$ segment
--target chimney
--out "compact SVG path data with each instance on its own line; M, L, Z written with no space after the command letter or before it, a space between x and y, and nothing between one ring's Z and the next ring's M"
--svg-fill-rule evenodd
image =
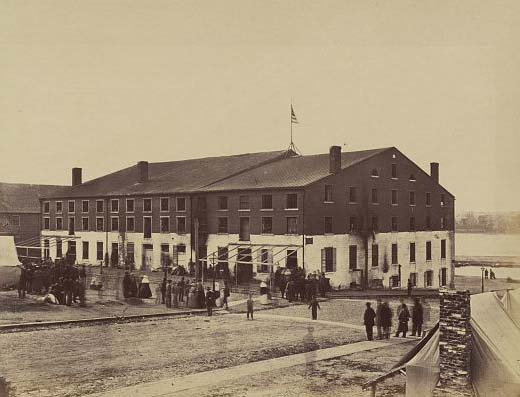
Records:
M82 168L74 167L76 168L72 168L72 186L77 186L82 184Z
M470 324L471 314L470 295L469 291L460 291L439 289L440 301L439 326L439 362L440 368L439 381L433 394L435 396L472 396L471 375L471 334L472 332Z
M433 162L431 163L430 164L430 174L433 179L437 182L439 182L439 163Z
M149 165L147 161L140 161L137 163L138 177L138 182L142 183L148 181L148 165Z
M329 152L329 172L332 174L336 174L340 172L341 170L341 147L339 146L331 146Z

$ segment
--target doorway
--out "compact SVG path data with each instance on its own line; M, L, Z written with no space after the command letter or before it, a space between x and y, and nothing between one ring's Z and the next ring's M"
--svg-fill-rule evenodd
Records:
M143 244L142 266L141 270L147 270L151 269L153 262L153 245L151 244Z

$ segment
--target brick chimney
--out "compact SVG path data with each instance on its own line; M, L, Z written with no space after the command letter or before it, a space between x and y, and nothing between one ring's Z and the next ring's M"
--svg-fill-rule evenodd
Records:
M76 168L72 168L72 186L77 186L82 184L82 168L74 167Z
M437 182L439 182L439 163L435 162L431 162L433 163L430 163L430 174L433 179Z
M341 170L341 147L339 146L331 146L329 152L329 172L332 174L336 174L340 172Z
M149 174L148 169L149 163L146 161L139 161L137 164L138 178L138 182L140 183L147 182L149 178Z
M443 289L439 290L440 296L439 330L440 334L439 345L439 357L440 367L439 382L434 392L434 396L473 396L473 391L471 381L471 368L470 364L471 350L471 333L470 320L471 316L470 297L469 291L458 291Z

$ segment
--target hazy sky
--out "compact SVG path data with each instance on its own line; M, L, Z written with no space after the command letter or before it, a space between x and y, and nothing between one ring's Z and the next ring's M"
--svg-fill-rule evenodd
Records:
M295 142L304 154L327 152L330 145L340 144L351 150L396 146L428 172L430 161L440 162L440 182L456 196L457 210L520 210L520 50L520 2L478 1L209 1L0 1L0 181L69 185L71 167L83 167L84 181L144 160L158 161L283 149L289 145L289 114L291 98L300 124L294 127Z

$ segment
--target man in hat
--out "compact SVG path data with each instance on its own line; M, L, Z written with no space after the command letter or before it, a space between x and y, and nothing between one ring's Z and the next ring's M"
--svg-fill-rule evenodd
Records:
M364 315L364 323L366 330L367 340L371 341L372 339L373 341L373 333L374 319L376 318L376 314L374 310L371 307L371 303L367 301L366 305L366 309Z
M207 309L208 316L212 316L212 310L214 302L214 295L210 288L211 287L207 287L206 295L205 297L205 301Z
M172 306L172 281L171 279L167 281L167 283L164 294L165 303L167 308L171 308Z

